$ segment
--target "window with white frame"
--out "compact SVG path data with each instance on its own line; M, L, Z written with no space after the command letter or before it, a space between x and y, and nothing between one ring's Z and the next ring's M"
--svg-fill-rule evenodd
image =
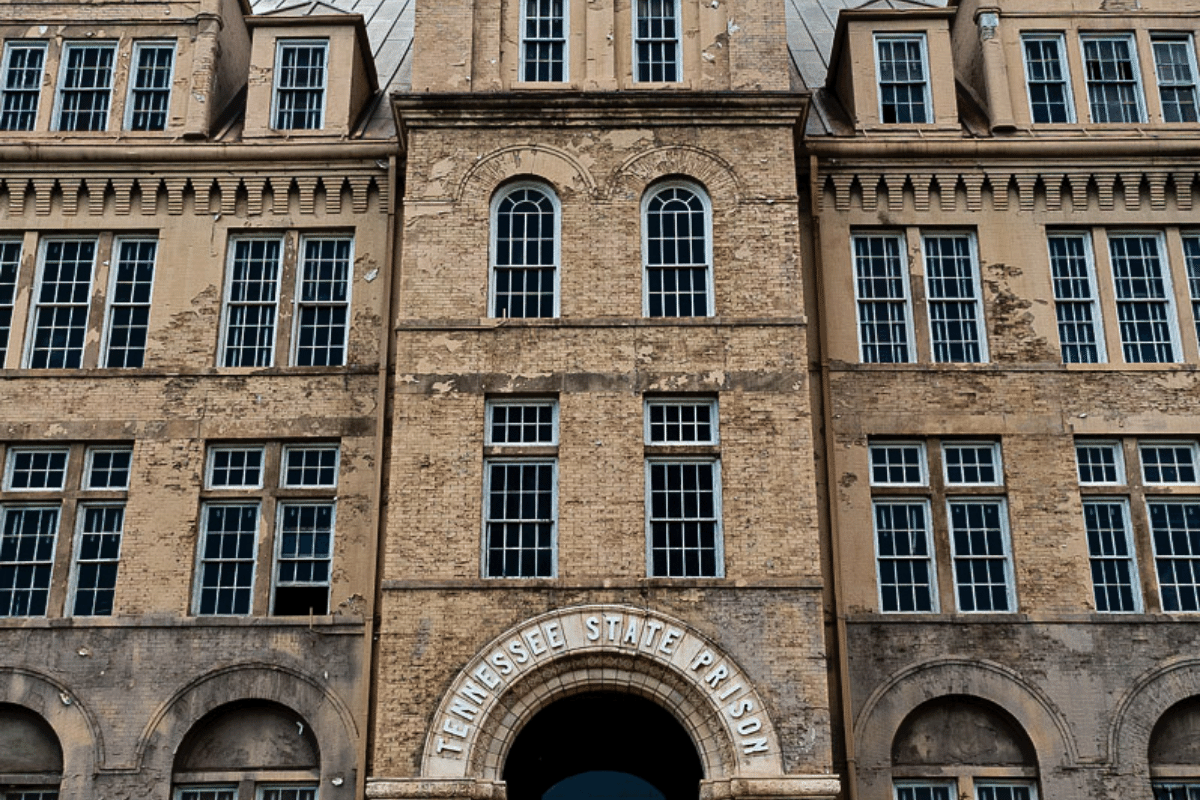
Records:
M55 128L60 131L102 131L107 128L112 96L116 44L101 42L67 42L64 47L59 77L56 122Z
M292 40L282 39L277 42L275 68L273 127L280 130L318 130L324 126L325 99L327 80L328 40Z
M125 118L125 128L134 131L165 131L169 112L175 53L175 42L134 42L129 87L129 96L126 103Z
M868 446L874 534L880 607L883 612L937 612L941 606L938 582L938 537L950 545L942 553L942 565L952 577L956 609L961 612L1005 612L1015 610L1012 563L1005 498L993 496L1004 485L999 443L989 442L932 441L931 446L937 457L937 469L931 469L928 460L929 447L925 441L872 441Z
M1141 464L1143 480L1146 484L1167 485L1197 485L1197 441L1168 441L1150 440L1140 442L1138 447Z
M650 577L720 577L724 576L719 453L719 426L716 400L707 398L655 398L645 402L647 543L648 573Z
M880 120L887 124L898 123L919 124L931 122L928 71L925 34L877 34L875 38Z
M6 787L0 786L0 800L59 800L59 793L57 789L48 789L37 787Z
M520 183L509 187L497 194L492 205L492 250L491 300L492 316L499 318L517 318L554 317L558 315L558 298L560 238L560 219L558 197L545 185Z
M11 331L22 247L22 242L18 239L0 239L0 369L5 365L11 337Z
M556 576L558 403L553 400L516 399L488 400L486 406L484 476L483 576L487 578L550 578Z
M177 787L175 791L175 800L238 800L238 787L235 785L219 786L185 786Z
M30 131L35 129L46 57L46 44L39 42L7 42L4 47L2 84L0 84L0 131Z
M679 0L634 0L634 57L633 74L636 82L672 83L680 81L681 26Z
M700 317L713 315L712 280L712 243L711 206L707 195L695 184L672 182L653 187L643 198L644 314L650 317Z
M521 59L520 72L522 82L562 82L568 80L568 0L521 0L521 40L520 47Z
M95 238L49 238L42 241L39 256L38 278L30 318L30 332L26 355L26 366L30 368L77 368L82 366L83 350L87 331L92 279L96 258L97 242Z
M1153 792L1153 800L1200 800L1200 782L1156 781L1152 782Z
M255 613L269 613L275 616L323 615L328 613L336 512L336 493L339 469L339 449L336 444L314 443L214 445L207 450L205 488L201 506L201 526L193 604L194 614L243 616ZM254 573L260 546L272 549L269 598Z
M1136 49L1133 34L1095 35L1089 34L1082 37L1083 58L1091 121L1097 123L1140 123L1146 121Z
M64 592L52 584L53 570L60 549L71 548L71 574L63 613L74 616L107 616L113 613L127 496L132 465L132 450L128 446L38 445L15 444L6 447L0 513L0 617L45 616L56 612L49 605L56 592L55 608L62 608ZM60 541L59 530L75 532Z
M157 257L158 243L156 239L121 237L114 244L115 257L110 268L110 284L107 296L107 322L105 327L104 366L112 368L139 368L143 366L146 351L153 284Z
M1167 363L1177 361L1179 352L1173 292L1164 252L1162 236L1158 233L1110 233L1108 238L1111 264L1115 289L1118 321L1124 359L1128 363Z
M1199 343L1200 341L1200 236L1190 233L1183 236L1182 240L1186 271L1192 310L1194 329Z
M855 284L861 361L869 363L907 363L915 360L912 342L912 318L907 275L907 255L903 238L898 234L883 233L879 234L857 234L852 237L854 254Z
M978 779L975 782L975 800L1038 800L1035 786L1030 783L993 782Z
M275 366L278 352L291 352L291 363L296 366L343 366L347 360L350 292L354 259L352 237L339 235L303 234L295 244L296 233L266 235L237 235L229 243L222 331L220 365L228 367L256 367ZM291 329L278 330L280 305L294 302L296 308ZM294 267L297 278L294 291L282 284L281 275Z
M1077 440L1076 445L1076 461L1081 491L1091 579L1096 610L1104 613L1137 612L1142 610L1136 556L1128 498L1097 495L1093 487L1119 486L1125 483L1123 450L1119 441Z
M318 790L316 784L282 784L267 783L255 785L253 800L317 800ZM174 800L239 800L240 796L238 785L194 785L175 788Z
M1031 116L1033 123L1070 123L1076 121L1065 51L1064 39L1061 34L1048 33L1044 34L1026 34L1022 36L1022 43Z
M988 361L983 322L983 310L974 237L968 234L950 233L924 233L922 237L933 358L935 362L971 363Z
M1061 355L1064 363L1098 363L1106 361L1102 322L1095 280L1094 262L1090 237L1084 233L1055 233L1048 236L1050 263Z
M1187 34L1160 34L1152 36L1152 46L1155 62L1155 68L1163 120L1168 123L1194 123L1200 120L1198 113L1196 80L1197 73L1194 44L1191 36Z
M1155 497L1147 499L1147 509L1162 608L1167 612L1200 612L1200 498Z
M1076 443L1076 459L1080 485L1092 486L1121 485L1125 483L1124 457L1119 441L1101 441L1081 440Z
M897 782L894 786L894 800L957 800L954 783L928 782Z

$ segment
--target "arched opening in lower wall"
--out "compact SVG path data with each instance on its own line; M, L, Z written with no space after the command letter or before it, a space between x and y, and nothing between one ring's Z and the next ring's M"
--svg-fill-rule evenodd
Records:
M1156 724L1151 734L1148 757L1154 800L1192 800L1200 796L1200 697L1192 697L1174 705L1163 714Z
M629 800L697 800L703 770L697 750L688 733L672 714L650 699L607 690L573 695L554 701L536 713L519 732L506 759L503 772L508 800L595 800L620 796Z
M20 706L0 703L0 798L20 798L24 800L57 800L63 771L63 752L57 736L47 722L39 715Z

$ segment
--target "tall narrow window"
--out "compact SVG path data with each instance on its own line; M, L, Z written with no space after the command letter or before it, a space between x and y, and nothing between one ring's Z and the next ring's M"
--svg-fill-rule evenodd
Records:
M5 365L9 346L21 251L21 240L0 239L0 369Z
M650 456L646 465L647 505L648 569L650 577L720 577L724 574L720 506L720 472L716 449L718 443L717 404L711 400L664 400L646 401L646 443L648 447L688 445L696 449L694 454Z
M862 361L872 363L904 363L914 361L911 339L911 311L908 287L907 264L903 238L899 235L882 234L878 235L857 235L853 237L860 354Z
M545 188L521 184L499 194L493 204L492 269L492 308L494 318L525 318L558 316L557 300L559 241L559 220L557 199Z
M43 43L30 43L8 42L4 49L3 82L0 86L0 131L29 131L35 128L45 63L46 47Z
M1133 37L1129 35L1087 36L1082 38L1085 72L1092 123L1135 123L1144 122L1145 118L1138 67L1135 56Z
M928 234L923 236L928 301L934 361L966 363L987 361L986 343L983 327L983 314L978 285L978 274L973 237L963 234Z
M1172 498L1158 498L1147 500L1149 520L1162 608L1168 612L1200 612L1200 502L1194 499Z
M1164 122L1172 123L1193 123L1199 120L1197 103L1196 66L1194 47L1191 35L1162 35L1153 37L1152 43L1155 60L1156 74Z
M1084 234L1054 234L1048 237L1049 252L1061 354L1064 363L1098 363L1106 360L1096 288L1090 239Z
M315 130L323 127L327 73L328 40L280 40L277 46L275 71L274 114L274 128L282 130Z
M27 366L31 368L77 368L81 366L88 319L91 284L96 252L96 239L50 239L43 242L38 284L35 293Z
M61 131L101 131L107 128L111 99L116 45L109 43L86 43L74 42L64 45L63 67L60 72L57 129Z
M930 121L929 106L929 87L924 35L882 36L876 36L876 47L880 112L880 118L883 123L926 123Z
M522 0L521 80L528 82L561 82L567 79L567 0Z
M160 131L165 130L169 111L175 52L175 44L167 42L137 42L134 46L130 85L126 111L126 128L135 131Z
M1012 570L1008 539L1007 518L1004 499L954 499L947 502L956 593L959 612L1005 612L1013 610L1011 582Z
M1140 612L1140 593L1138 589L1135 557L1132 542L1127 501L1123 499L1099 499L1085 498L1082 503L1096 609L1101 612Z
M929 612L937 610L933 556L930 535L930 521L928 501L919 499L877 498L873 504L881 610L885 612Z
M225 318L222 349L222 365L228 367L260 367L273 365L279 282L281 267L282 243L279 238L239 238L231 242L227 280Z
M140 368L144 365L152 291L158 243L153 239L118 239L115 245L116 255L108 297L108 310L104 364L108 367Z
M73 598L70 606L74 616L107 616L112 615L125 517L124 502L81 503L76 517L77 531L74 555ZM128 489L133 454L129 448L90 448L86 456L83 490L99 492L123 492Z
M1116 294L1118 317L1124 360L1129 363L1160 363L1177 361L1178 348L1174 324L1173 296L1162 253L1161 237L1155 234L1121 234L1108 237Z
M1182 240L1186 266L1195 330L1198 342L1200 342L1200 236L1192 234L1184 236Z
M1074 123L1074 112L1067 69L1065 64L1063 40L1060 35L1029 35L1022 38L1028 91L1032 120L1036 123Z
M201 512L201 533L198 557L199 566L195 596L195 613L202 615L248 615L253 607L254 572L261 502L256 498L247 502L204 502ZM262 487L265 456L262 446L247 447L215 447L208 450L206 488L210 490L258 489Z
M712 315L711 280L711 212L706 195L692 185L671 183L657 188L648 194L644 202L643 246L645 270L645 314L650 317L699 317Z
M6 493L29 493L29 503L0 505L0 617L46 615L62 501L56 497L52 503L38 497L53 492L61 492L65 487L69 451L65 448L14 448L8 451L3 485Z
M290 500L279 504L276 538L276 571L271 613L277 616L319 614L328 614L336 506L333 500ZM337 489L339 449L335 446L306 446L286 446L283 451L282 486L286 489Z
M680 22L678 0L635 0L634 57L634 74L636 82L651 82L670 83L679 81Z
M353 254L353 240L347 237L303 237L302 242L303 255L299 275L300 286L297 294L295 364L299 366L341 366L346 362L350 277Z
M552 401L506 401L488 402L485 442L484 551L483 575L489 578L552 578L556 571L555 559L557 515L557 404Z

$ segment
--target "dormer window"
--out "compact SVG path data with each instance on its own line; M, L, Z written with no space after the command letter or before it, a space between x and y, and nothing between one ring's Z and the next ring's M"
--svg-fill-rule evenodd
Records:
M678 0L637 0L635 7L634 52L635 60L634 71L636 82L674 83L679 81L680 15Z
M36 122L46 51L45 45L40 43L8 43L4 49L3 82L0 91L0 131L33 131Z
M1193 42L1190 35L1161 35L1152 37L1152 42L1163 120L1169 123L1194 123L1200 120L1197 109L1196 68Z
M880 120L884 123L923 124L931 121L926 45L924 34L889 35L876 35L877 72L880 108Z
M72 42L65 45L59 85L56 129L60 131L104 131L107 127L111 101L116 45L112 43Z
M566 80L567 20L564 0L524 0L522 5L521 80L528 82L562 82Z
M134 131L161 131L166 128L170 99L174 63L175 45L170 42L138 42L134 44L132 74L130 78L129 98L127 103L125 128Z
M273 128L281 130L317 130L324 127L325 96L327 80L328 40L280 40L276 47Z
M1096 123L1145 123L1144 106L1132 34L1114 35L1089 35L1082 38L1085 71L1091 120Z

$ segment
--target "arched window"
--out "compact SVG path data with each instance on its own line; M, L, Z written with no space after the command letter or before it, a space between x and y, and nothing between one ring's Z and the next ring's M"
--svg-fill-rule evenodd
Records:
M304 719L288 708L267 701L223 706L202 719L188 734L177 751L173 768L174 800L316 800L320 769L319 749L311 728Z
M1151 733L1148 757L1154 800L1200 800L1200 697L1193 697L1177 704L1164 713Z
M892 752L894 800L957 800L964 797L973 800L1038 800L1036 754L1031 741L1019 724L1000 708L975 698L950 696L932 700L918 707L902 723L893 742Z
M8 704L0 704L0 800L58 800L63 768L63 754L58 738L48 723L37 714L22 707Z
M558 266L560 246L559 204L557 198L549 188L540 184L520 183L507 188L496 195L492 207L491 306L492 316L500 318L519 318L554 317L558 315Z
M711 284L712 260L711 208L706 194L698 187L690 183L671 182L653 188L643 200L644 314L650 317L700 317L713 315Z

